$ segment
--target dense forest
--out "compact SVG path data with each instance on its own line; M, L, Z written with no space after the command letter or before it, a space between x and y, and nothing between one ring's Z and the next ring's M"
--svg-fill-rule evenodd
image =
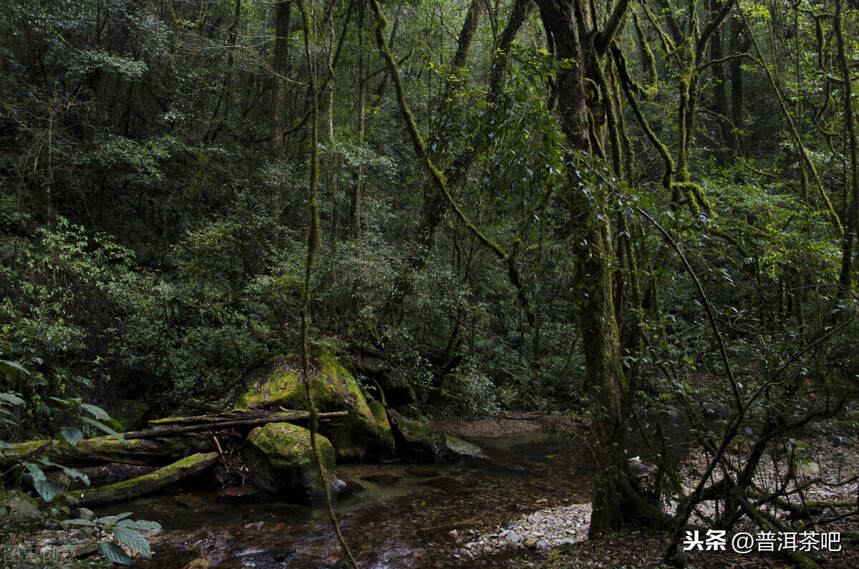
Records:
M341 0L25 0L0 2L0 437L0 488L41 496L41 510L78 474L41 447L21 454L12 443L55 436L51 447L74 447L87 438L141 427L121 422L119 408L142 404L148 419L190 414L265 429L275 424L258 413L304 410L318 470L333 472L327 435L338 460L445 459L463 453L412 434L434 419L536 414L574 431L593 463L590 538L643 527L664 537L658 558L683 562L682 538L690 527L784 532L835 527L856 561L856 461L836 478L805 479L815 441L848 456L856 456L859 383L859 149L859 5L853 0L609 0ZM271 369L292 371L304 387L291 396L260 403L246 390ZM778 552L785 564L808 568L852 562L796 550ZM322 373L356 389L336 405L310 379ZM637 444L652 470L643 478L626 450ZM348 415L338 435L325 430L340 411ZM338 531L347 561L356 563L345 544L361 537ZM123 563L121 549L102 546L105 557ZM820 481L836 496L807 493ZM359 444L346 430L377 438ZM684 455L670 449L682 438Z

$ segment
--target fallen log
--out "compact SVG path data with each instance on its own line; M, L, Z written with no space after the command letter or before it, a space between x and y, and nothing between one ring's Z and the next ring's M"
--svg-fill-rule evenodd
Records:
M15 444L11 449L5 450L0 460L0 466L8 467L20 462L44 458L68 466L93 466L109 463L118 463L138 465L161 465L181 458L193 453L210 451L214 447L210 437L187 436L129 440L121 441L111 436L96 437L82 440L74 447L58 440L39 440Z
M169 418L150 422L150 424L162 425L179 423L183 426L157 428L123 433L125 439L142 439L157 438L179 434L192 433L240 427L252 427L275 422L285 422L294 423L305 422L309 420L309 413L302 411L275 412L256 410L250 410L214 415L193 417ZM319 421L327 421L348 416L348 412L344 411L319 413Z
M173 426L121 433L125 442L110 436L96 437L82 440L74 447L57 440L39 440L15 444L0 456L0 466L8 467L16 463L41 457L70 466L92 466L107 463L119 463L139 465L162 465L196 452L207 452L213 450L214 444L211 437L202 434L222 430L238 428L250 428L272 422L289 422L300 423L308 421L309 413L302 411L285 411L248 410L215 415L178 418L169 418L150 423L171 425L179 422L178 426ZM320 421L329 421L347 416L347 411L319 413Z
M72 491L65 494L69 502L78 505L86 506L99 505L128 500L153 492L168 485L200 473L214 464L219 455L214 453L200 453L194 454L150 473L123 481L99 487Z

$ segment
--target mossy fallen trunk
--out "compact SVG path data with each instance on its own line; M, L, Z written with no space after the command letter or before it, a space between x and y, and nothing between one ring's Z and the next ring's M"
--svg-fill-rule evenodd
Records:
M308 413L304 411L269 411L260 409L201 416L173 417L151 421L152 429L122 433L125 442L109 436L99 437L81 440L74 448L58 440L38 440L16 444L0 458L0 466L7 467L14 463L39 457L45 457L68 466L86 466L116 463L159 466L197 452L207 452L215 449L209 433L215 431L229 429L247 429L273 422L291 422L302 423L308 420ZM320 413L320 420L324 422L342 420L348 415L345 411Z
M168 435L172 435L237 428L249 428L275 422L306 423L309 419L309 414L304 411L285 411L281 412L254 409L250 410L237 410L223 414L192 417L172 417L149 422L156 427L148 430L128 432L123 435L126 439L138 439L159 438ZM319 421L328 421L341 419L347 416L346 412L319 413Z
M197 453L145 475L120 482L100 487L73 491L66 494L67 499L72 503L79 505L98 505L128 500L146 494L153 492L168 485L200 473L214 464L218 457L218 453Z
M160 465L189 455L193 453L213 450L213 444L210 437L196 436L189 436L142 439L134 439L123 441L107 436L81 440L74 448L56 440L42 440L20 443L5 451L0 461L0 466L8 467L14 463L39 457L44 457L68 466L81 466L100 465L106 463L119 463L141 465Z

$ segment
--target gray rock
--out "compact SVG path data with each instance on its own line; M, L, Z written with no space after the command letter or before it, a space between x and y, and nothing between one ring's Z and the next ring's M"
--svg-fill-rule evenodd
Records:
M82 519L88 521L93 521L95 518L95 513L91 510L87 508L83 507L79 507L72 510L69 516L73 519Z
M15 491L0 491L0 526L4 526L12 528L21 528L34 527L42 522L42 514L38 507L38 502L33 498L21 492Z

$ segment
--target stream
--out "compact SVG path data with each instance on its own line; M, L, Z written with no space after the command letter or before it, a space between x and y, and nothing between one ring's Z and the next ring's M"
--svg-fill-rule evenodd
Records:
M593 465L587 446L571 436L537 431L486 439L469 439L482 447L490 460L440 464L339 464L337 476L364 489L335 503L344 536L363 568L508 567L511 559L540 558L544 553L514 547L499 551L466 552L464 545L478 536L497 533L500 526L538 510L589 501ZM166 532L153 540L154 557L135 561L134 566L143 569L180 569L193 561L199 568L238 569L299 569L343 567L339 547L324 507L313 508L275 501L260 503L234 503L219 501L216 492L185 490L134 500L99 515L131 510L135 519L150 519L160 522Z

